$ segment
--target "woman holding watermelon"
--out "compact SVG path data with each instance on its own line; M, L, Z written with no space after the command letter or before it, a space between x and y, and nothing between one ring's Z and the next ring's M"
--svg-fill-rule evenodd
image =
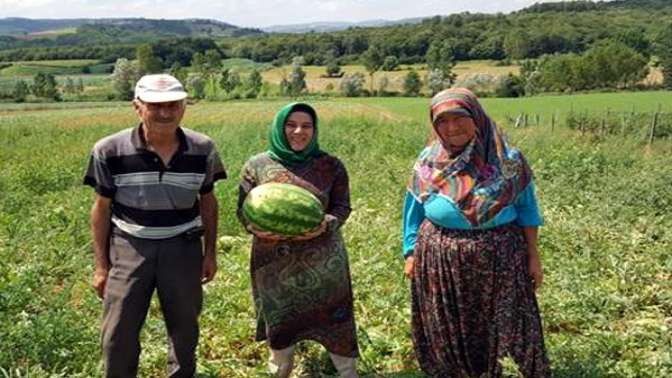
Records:
M412 302L412 333L416 355L423 370L429 375L444 377L498 377L502 375L501 359L509 357L516 363L524 377L550 377L549 363L545 352L541 321L535 294L543 279L542 269L537 247L537 229L542 223L536 199L532 171L520 151L508 145L500 130L485 113L474 94L464 88L444 90L432 98L430 110L432 134L415 164L406 195L403 214L405 273L411 280Z
M257 341L266 340L270 348L269 371L282 377L289 376L293 367L293 356L296 343L302 340L315 340L326 348L337 370L342 377L356 377L356 359L358 355L352 293L347 253L340 230L350 214L349 184L346 169L339 159L320 150L318 142L318 120L315 110L305 103L290 103L276 114L271 129L269 150L249 158L242 170L237 216L253 237L251 260L252 289L258 322L256 336ZM294 231L293 225L286 223L297 209L291 202L291 198L306 198L296 193L304 189L315 196L324 213L324 218L317 226L298 235ZM271 209L265 217L247 212L246 199L254 187L261 191L254 202L276 199L274 203L262 203L260 208ZM277 184L273 190L286 190L286 198L278 199L269 192L264 193L263 185L271 183L291 184L290 189L279 189ZM294 222L304 222L299 215Z

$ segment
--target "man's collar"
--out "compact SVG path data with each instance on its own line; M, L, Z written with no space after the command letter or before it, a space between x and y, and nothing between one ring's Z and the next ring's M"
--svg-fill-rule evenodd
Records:
M136 150L148 150L146 141L143 130L143 124L141 123L132 130L131 137L131 142ZM178 151L184 151L188 150L188 146L186 137L183 130L179 126L176 131L179 142Z

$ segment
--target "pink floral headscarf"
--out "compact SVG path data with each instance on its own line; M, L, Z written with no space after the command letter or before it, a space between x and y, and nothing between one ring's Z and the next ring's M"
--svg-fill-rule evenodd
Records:
M413 168L413 174L408 185L408 190L419 202L424 202L433 194L447 198L460 209L472 226L479 226L494 218L502 209L514 202L518 194L524 190L532 179L532 171L520 151L509 146L500 130L484 111L477 98L472 92L463 88L455 88L442 91L432 98L430 109L430 118L433 122L440 113L451 112L467 115L473 119L476 126L476 136L458 156L451 158L439 137L432 138L420 155Z

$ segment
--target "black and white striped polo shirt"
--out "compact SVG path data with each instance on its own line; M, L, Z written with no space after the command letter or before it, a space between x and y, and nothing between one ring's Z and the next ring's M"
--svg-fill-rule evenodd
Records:
M101 195L112 199L112 223L122 231L136 237L148 239L161 239L173 237L182 233L202 226L198 199L198 195L211 192L215 181L227 177L214 143L209 137L188 129L177 128L180 146L169 164L165 165L161 159L155 152L148 150L141 126L127 129L102 139L94 146L83 183L91 186Z

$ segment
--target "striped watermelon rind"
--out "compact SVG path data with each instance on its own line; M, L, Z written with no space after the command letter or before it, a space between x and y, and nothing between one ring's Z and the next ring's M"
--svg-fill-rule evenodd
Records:
M295 236L302 235L320 225L325 216L322 205L318 198L307 190L292 184L280 183L266 183L252 189L248 194L243 204L243 213L247 221L259 230L285 236Z

